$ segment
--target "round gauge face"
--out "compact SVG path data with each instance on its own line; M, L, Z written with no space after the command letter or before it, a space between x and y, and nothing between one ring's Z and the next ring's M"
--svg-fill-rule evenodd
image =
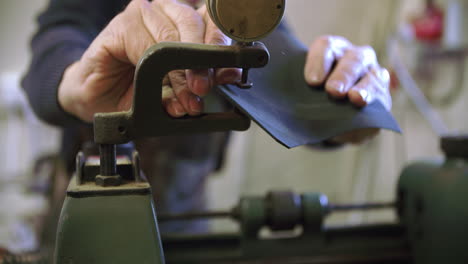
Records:
M284 14L286 0L206 0L207 8L211 17L214 22L226 35L235 40L243 42L249 42L258 40L266 36L274 30L280 23Z

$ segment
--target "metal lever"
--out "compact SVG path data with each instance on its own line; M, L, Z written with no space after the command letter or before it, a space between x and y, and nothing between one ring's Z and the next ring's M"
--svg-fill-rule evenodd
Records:
M241 80L236 83L237 86L242 89L248 89L252 88L253 84L254 83L250 82L248 76L249 70L248 68L244 68L243 67L242 72ZM248 42L246 43L242 42L238 42L238 45L245 46L250 46L254 43L252 42Z
M171 71L179 69L236 68L250 69L262 67L266 65L269 59L269 53L262 43L257 42L250 45L220 46L183 43L160 43L148 49L142 57L136 69L134 81L135 86L133 104L131 111L111 113L99 113L94 116L94 141L100 145L100 174L96 178L96 184L103 186L115 186L120 184L121 178L116 171L116 161L115 144L122 144L138 138L149 137L235 130L246 130L250 125L250 119L236 111L222 113L206 114L196 117L190 117L175 119L170 117L165 111L162 104L162 86L163 78Z
M246 117L237 112L206 114L197 117L171 118L162 107L162 82L168 72L179 69L235 68L257 68L265 66L269 60L269 54L263 43L255 42L250 46L222 46L186 43L160 43L147 50L137 66L134 82L135 86L133 104L131 111L111 113L99 113L94 116L94 139L97 144L122 144L138 138L223 131L234 130L246 130L250 124L250 120Z

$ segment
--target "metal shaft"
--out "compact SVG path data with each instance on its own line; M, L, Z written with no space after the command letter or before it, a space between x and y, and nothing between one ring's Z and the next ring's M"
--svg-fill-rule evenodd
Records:
M332 212L344 211L365 210L373 210L395 208L395 203L391 202L387 203L373 203L353 204L332 204L328 206L329 210Z
M158 215L158 220L162 222L163 221L173 221L186 220L203 219L224 218L229 218L233 215L231 211L213 211L211 212L195 212L191 213L169 214L165 214L163 213Z
M243 67L242 72L241 82L245 84L248 83L248 76L249 70L248 68L244 68Z
M158 215L158 220L162 222L165 221L176 221L185 220L204 219L223 218L227 218L240 219L235 209L230 211L219 211L197 212L182 213L176 214L164 213ZM365 211L369 210L390 209L395 208L395 202L388 202L386 203L373 203L351 204L330 204L327 208L330 213L336 212L349 211Z
M117 174L116 165L116 145L114 144L100 144L99 148L100 152L100 175L103 176L114 176Z
M253 83L249 81L249 68L242 68L242 72L241 79L238 83L237 81L237 86L242 89L250 89L253 85ZM253 42L238 42L237 45L245 47L249 46L253 46Z
M443 136L449 134L450 131L445 123L439 114L429 102L415 80L413 78L410 73L408 69L402 60L402 55L397 41L398 40L394 39L389 42L388 52L392 61L392 65L394 70L397 75L403 89L414 104L417 109L426 120L432 128L433 131L439 136Z

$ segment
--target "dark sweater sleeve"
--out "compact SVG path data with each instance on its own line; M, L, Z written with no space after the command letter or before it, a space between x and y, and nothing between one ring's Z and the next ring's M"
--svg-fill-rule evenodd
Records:
M31 42L32 58L29 68L23 79L22 84L32 108L38 117L49 124L65 127L83 123L80 120L65 112L58 103L58 88L65 70L71 64L79 60L92 41L108 22L126 6L128 0L51 0L47 8L38 18L39 27Z
M39 27L31 42L32 53L33 57L28 70L22 81L22 85L26 93L32 108L38 117L49 124L65 127L83 124L80 120L64 111L58 103L58 89L65 69L73 63L79 60L93 40L112 18L125 8L130 0L51 0L47 8L38 18ZM278 30L288 34L287 28L283 23Z

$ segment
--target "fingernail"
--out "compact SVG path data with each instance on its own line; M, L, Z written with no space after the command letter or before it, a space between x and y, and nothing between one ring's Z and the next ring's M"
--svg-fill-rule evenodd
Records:
M175 96L174 93L173 89L168 85L164 85L162 88L162 99L174 98L173 97Z
M185 110L181 104L177 102L178 103L173 102L174 111L177 117L181 117L186 115L187 114Z
M339 81L332 81L328 83L328 86L337 91L340 93L344 93L345 92L345 88L343 83Z
M320 82L318 75L309 75L309 82L313 83L317 83Z
M208 75L202 74L195 74L193 77L193 81L191 85L191 91L196 94L200 96L202 96L206 95L209 91L210 85L210 81Z
M220 78L219 82L223 84L231 83L235 83L236 81L240 80L241 76L241 74L239 71L233 70L228 70L224 72Z
M207 71L191 70L187 70L186 77L187 83L190 89L195 92L199 93L203 93L208 89L209 83L209 78L206 72Z
M187 70L186 73L186 79L187 83L191 89L192 88L194 87L194 74L192 70Z
M195 95L192 95L189 100L189 106L192 113L198 114L202 112L202 109L201 98Z
M370 102L371 97L368 91L363 89L359 91L359 93L361 97L363 100L364 101L368 103Z
M208 88L209 84L209 80L207 76L205 76L199 75L194 81L194 85L195 86L191 87L197 90L206 90Z

